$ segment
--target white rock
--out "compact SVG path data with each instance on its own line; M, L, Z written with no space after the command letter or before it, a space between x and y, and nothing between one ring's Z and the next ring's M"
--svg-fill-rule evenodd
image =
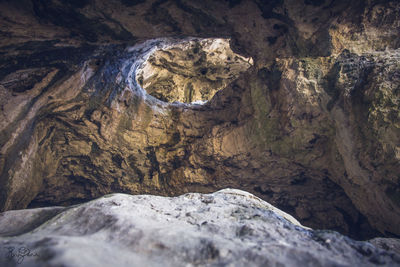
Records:
M0 215L1 243L4 253L0 258L0 266L164 266L291 266L371 266L377 264L397 267L400 263L400 257L396 254L379 249L367 242L354 241L333 231L314 231L300 225L294 218L251 194L240 190L227 189L211 194L188 193L177 198L143 195L112 194L86 203L68 208L51 208L5 212ZM21 251L23 255L18 255L18 250L24 247L29 250ZM25 225L20 219L28 216ZM46 218L39 227L39 218ZM14 219L19 223L14 225L10 219ZM53 218L47 219L52 214Z

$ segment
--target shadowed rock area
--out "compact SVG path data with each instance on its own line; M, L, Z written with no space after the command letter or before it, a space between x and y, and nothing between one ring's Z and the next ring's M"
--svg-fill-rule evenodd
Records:
M400 73L400 5L398 1L361 0L351 1L264 1L254 0L224 1L193 1L177 0L131 1L127 0L43 1L18 0L0 1L0 210L5 211L30 207L65 206L85 202L110 193L146 194L174 196L189 192L209 193L227 187L246 190L290 214L310 228L335 230L357 239L369 239L377 236L396 237L400 236L400 121L399 117ZM233 63L227 79L219 82L215 75L230 64L212 60L213 56L204 47L192 58L205 60L197 67L187 57L202 41L231 40L224 44L224 52L237 54L239 59ZM190 104L201 91L205 87L204 105ZM184 70L191 70L187 77L181 76ZM145 74L148 69L159 76ZM190 76L199 71L204 76ZM190 50L180 49L186 43Z
M0 237L2 245L16 251L22 244L28 248L32 256L0 258L0 262L5 266L39 266L45 262L49 266L130 266L134 265L149 266L278 266L374 266L378 265L391 266L400 266L400 255L389 250L379 249L368 242L355 241L332 231L315 231L300 225L294 218L251 194L238 190L226 189L212 194L190 193L173 198L145 195L134 196L123 194L108 195L87 203L67 208L38 227L32 227L26 232L18 236L10 237ZM10 218L24 218L27 225L31 224L29 214L44 213L43 209L4 212L0 218L0 228L13 232L8 222ZM58 212L61 208L52 208ZM19 259L21 264L16 264Z

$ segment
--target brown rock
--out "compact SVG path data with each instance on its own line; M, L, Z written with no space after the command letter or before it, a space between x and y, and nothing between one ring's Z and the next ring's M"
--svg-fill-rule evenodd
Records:
M191 191L208 192L227 187L241 188L253 193L301 219L303 224L313 227L334 229L358 238L368 238L376 235L376 230L385 235L399 235L400 210L399 101L399 3L391 1L335 1L330 5L328 1L146 1L140 3L96 0L76 4L57 1L2 1L0 5L0 201L1 210L40 206L74 204L112 192L141 193L173 195ZM226 61L214 60L202 38L230 38L230 49L226 45L220 55L240 55L220 82L217 77ZM167 101L192 102L206 83L210 90L203 95L208 104L196 105L163 102L149 95L139 86L142 74L143 86L154 95L164 94ZM196 67L183 46L194 48L187 38L195 36L201 45L195 59L209 58ZM216 71L203 80L192 74L202 70L203 66ZM152 49L164 46L170 47L156 53L143 65ZM196 93L187 94L189 80ZM243 62L244 57L253 59L253 66Z

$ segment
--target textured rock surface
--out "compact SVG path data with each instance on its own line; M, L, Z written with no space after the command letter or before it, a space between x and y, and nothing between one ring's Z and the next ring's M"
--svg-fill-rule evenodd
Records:
M159 1L97 0L75 1L0 1L0 209L5 210L39 206L73 204L114 192L174 195L192 191L208 192L227 187L241 188L253 193L295 216L305 225L325 229L334 229L358 238L367 238L377 234L400 235L399 92L400 77L399 52L399 1L249 1ZM136 72L152 50L185 41L188 37L207 38L231 38L231 47L234 52L254 60L254 64L236 80L220 91L205 105L168 104L147 95L135 80Z
M373 244L378 248L381 248L385 250L387 250L400 254L400 241L399 239L391 238L375 238L371 240L368 241Z
M238 190L227 189L211 194L189 193L179 197L172 198L144 195L113 194L87 203L62 209L57 208L11 211L0 214L0 225L3 232L0 242L6 249L6 256L13 247L15 256L1 257L2 266L73 266L130 266L134 265L149 266L278 266L400 266L400 255L374 247L371 243L352 240L333 231L314 231L303 227L292 217L249 193ZM15 233L15 226L8 220L24 218L26 225L19 225L20 234L16 236L4 237L8 232ZM52 212L54 217L46 220L39 226L31 226L39 213L43 215ZM20 257L21 264L15 264L18 259L17 251L22 247L28 249L33 256Z
M212 38L199 40L197 39L189 40L180 44L176 44L171 47L167 47L154 51L136 73L136 78L140 85L149 94L160 100L167 102L173 102L175 101L187 103L197 102L200 103L210 100L219 90L223 89L243 72L247 70L253 63L251 58L245 58L233 52L230 48L229 39L216 39Z

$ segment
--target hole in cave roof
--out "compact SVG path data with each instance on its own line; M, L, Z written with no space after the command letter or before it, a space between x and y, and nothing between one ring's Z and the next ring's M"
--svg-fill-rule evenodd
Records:
M232 51L229 45L229 39L213 38L206 39L193 39L155 50L141 66L136 73L136 80L148 94L164 102L178 102L196 104L204 104L214 96L218 91L223 89L243 72L247 70L253 63L253 59L244 57Z

